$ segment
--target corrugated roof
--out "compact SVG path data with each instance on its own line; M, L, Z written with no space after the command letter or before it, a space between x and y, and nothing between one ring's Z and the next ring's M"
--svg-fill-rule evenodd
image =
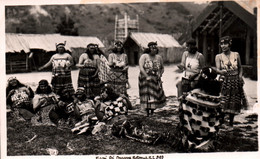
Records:
M60 43L66 41L66 49L72 50L70 49L73 48L85 48L89 43L93 43L98 44L100 48L104 47L104 45L97 37L77 36L66 36L58 34L22 34L6 33L6 52L12 52L16 51L19 52L22 50L26 51L24 52L29 52L30 49L43 49L47 51L54 51L56 48L55 43Z
M163 34L149 33L145 33L137 32L139 33L132 32L130 35L130 36L138 45L143 47L147 47L147 44L152 41L157 41L158 48L159 47L163 47L167 48L174 47L181 47L181 45L176 41L174 37L168 34Z

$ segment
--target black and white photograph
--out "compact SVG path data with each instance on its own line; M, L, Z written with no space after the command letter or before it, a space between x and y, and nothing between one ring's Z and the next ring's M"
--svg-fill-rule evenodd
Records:
M256 158L259 154L258 115L260 108L258 104L258 43L260 44L257 34L258 0L203 1L174 0L162 1L115 1L76 0L27 2L3 0L1 4L2 13L1 18L1 104L1 158L54 157L77 157L99 159L159 159L196 157L241 158Z

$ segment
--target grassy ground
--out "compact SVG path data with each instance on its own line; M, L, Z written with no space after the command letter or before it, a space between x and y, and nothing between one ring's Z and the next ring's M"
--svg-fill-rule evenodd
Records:
M15 122L8 116L7 123L7 156L26 155L49 155L48 149L53 149L58 151L58 155L86 155L95 154L93 155L102 154L149 154L174 153L185 152L185 150L181 150L177 147L170 144L173 142L162 142L155 145L150 145L124 138L117 138L111 134L110 126L107 126L105 131L102 132L95 135L78 135L72 134L69 129L58 129L57 127L33 126L29 123L25 122ZM230 131L226 129L220 129L214 152L254 151L258 151L257 121L259 117L255 114L241 114L238 118L240 119L234 123L234 130ZM155 115L151 117L146 117L144 112L140 111L139 107L134 107L137 109L129 111L128 119L135 120L141 125L146 125L146 127L159 133L169 132L173 136L179 137L177 136L178 131L177 127L178 121L178 103L175 96L167 98L167 106L156 110Z

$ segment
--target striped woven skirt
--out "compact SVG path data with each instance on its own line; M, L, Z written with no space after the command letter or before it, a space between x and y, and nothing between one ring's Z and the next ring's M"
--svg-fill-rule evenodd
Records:
M65 89L72 93L74 93L74 89L72 84L71 71L70 69L64 70L66 69L61 69L55 68L54 70L53 68L52 75L52 79L51 83L53 88L54 93L58 94L59 95L60 95L62 90Z
M218 131L221 124L220 120L221 120L222 111L220 102L221 100L220 96L213 96L202 93L198 88L190 92L186 96L181 99L180 112L180 119L181 131L183 135L182 142L185 148L195 150L193 149L207 150L210 146Z
M226 75L224 81L222 85L221 93L223 96L223 104L224 112L229 113L235 114L239 114L242 108L247 108L248 106L248 101L247 101L245 93L243 89L243 81L239 79L239 75Z
M97 69L98 68L92 67L83 67L85 68L81 68L79 72L78 83L78 87L84 87L85 89L87 98L92 98L96 96L100 95L100 81L98 75L97 75L94 77L92 77L95 73Z
M155 81L153 80L147 81L145 76L143 76L140 72L139 79L139 88L140 102L141 108L146 109L154 109L162 107L165 105L166 98L164 92L162 85L161 80Z

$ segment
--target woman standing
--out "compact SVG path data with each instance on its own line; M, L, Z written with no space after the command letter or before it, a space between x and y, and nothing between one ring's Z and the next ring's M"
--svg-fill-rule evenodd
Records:
M33 111L31 103L31 99L34 97L34 93L30 87L23 84L19 82L16 78L17 77L10 77L8 80L8 84L6 90L6 98L7 106L10 107L13 112L14 117L18 120L24 121L25 120L30 120L33 115Z
M182 81L181 79L181 81L177 83L178 97L179 97L184 93L182 92L187 92L191 90L191 81L194 81L194 78L199 74L200 70L204 67L205 63L204 56L200 53L197 51L196 42L194 39L191 39L186 42L187 47L187 51L184 52L182 56L181 64L178 65L178 68L183 71Z
M242 77L242 70L240 57L238 52L232 52L230 49L232 43L232 39L228 36L223 36L225 37L220 38L220 44L219 44L222 50L222 53L218 54L215 59L217 69L218 73L219 73L224 76L224 79L221 90L221 93L224 98L224 112L230 116L230 123L229 121L230 126L233 126L234 115L239 114L243 106L247 108L248 104L244 93L243 86L244 83Z
M87 98L91 98L92 99L96 96L100 94L100 81L98 76L99 64L99 56L97 50L96 45L91 43L87 45L87 49L85 53L82 53L82 54L79 59L79 62L76 66L80 68L78 82L78 87L83 87L85 88L86 96Z
M123 47L123 43L119 41L115 42L115 47L109 55L108 60L108 65L109 65L111 69L110 72L110 76L108 82L110 82L112 85L114 90L119 93L127 95L125 94L127 94L126 90L128 86L129 89L130 87L128 80L128 73L127 75L128 67L128 58L126 53L124 53Z
M73 59L71 55L70 54L65 52L65 43L60 43L56 45L56 49L57 53L53 55L49 61L43 66L38 69L41 70L52 65L52 79L51 83L55 94L61 95L57 93L61 92L62 89L66 89L72 93L74 93L74 89L72 84L71 73L71 67L73 63Z
M139 63L140 70L139 81L139 87L140 103L142 107L142 108L146 108L147 113L147 117L148 116L153 113L156 108L164 106L165 100L165 95L162 87L162 83L161 78L164 71L163 61L161 56L158 53L157 43L155 42L150 42L148 45L148 52L143 54L140 58Z

